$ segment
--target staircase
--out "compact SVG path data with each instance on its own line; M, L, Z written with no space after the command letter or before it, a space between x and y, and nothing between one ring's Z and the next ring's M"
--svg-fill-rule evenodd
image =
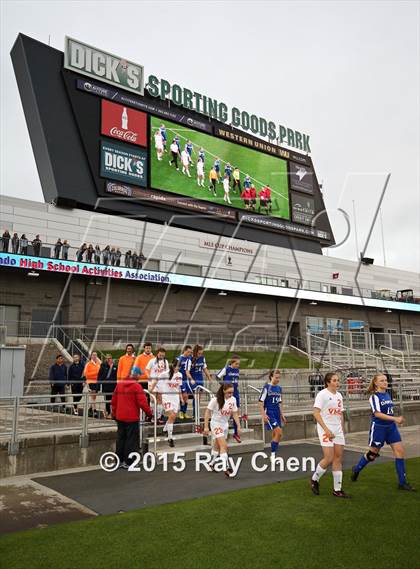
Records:
M210 453L211 449L210 436L208 438L208 444L204 444L205 438L202 434L196 433L188 433L176 434L176 425L173 438L175 444L174 448L169 447L166 437L166 433L162 432L156 437L156 451L158 457L166 453L168 462L173 462L176 454L182 453L185 460L190 461L195 460L197 452L206 452ZM254 430L243 428L241 432L242 443L237 443L232 439L233 430L229 430L229 447L228 451L229 455L245 454L264 450L264 442L260 439L255 438ZM147 439L148 450L153 452L155 440L152 436Z

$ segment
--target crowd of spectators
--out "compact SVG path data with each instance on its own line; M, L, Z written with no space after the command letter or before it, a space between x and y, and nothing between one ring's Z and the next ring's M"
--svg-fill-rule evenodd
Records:
M142 252L137 253L135 250L127 250L124 255L119 248L108 245L102 249L99 245L83 243L78 248L75 255L75 261L82 262L100 264L107 266L114 266L118 267L122 265L128 268L141 269L146 259ZM42 243L39 234L30 242L24 233L20 236L15 232L12 237L8 229L3 232L1 239L1 251L7 253L10 249L13 254L27 255L29 243L32 245L34 256L41 256L41 251ZM68 260L70 245L67 240L62 240L59 237L53 247L53 258L57 259Z

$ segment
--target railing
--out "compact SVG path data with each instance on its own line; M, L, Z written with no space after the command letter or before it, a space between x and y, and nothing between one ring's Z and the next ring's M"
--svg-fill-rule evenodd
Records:
M408 333L377 332L361 331L343 331L337 330L333 331L325 330L316 332L309 330L308 333L313 339L329 339L342 346L369 352L375 353L381 345L391 349L397 349L409 354L413 352L420 352L420 335Z
M75 432L79 434L81 448L89 447L89 434L98 430L114 428L114 423L102 417L102 410L105 403L103 394L99 393L95 404L100 416L91 416L88 412L91 394L82 392L78 407L79 415L72 414L75 401L72 394L59 395L61 402L51 402L49 393L44 395L0 398L0 439L8 441L9 454L17 454L19 450L19 441L25 437L41 434ZM323 385L314 386L309 384L282 385L282 410L284 414L293 413L311 412L317 392L323 389ZM342 378L339 390L343 395L349 420L354 410L369 408L367 389L370 377L365 376L354 378ZM257 377L252 380L246 379L239 387L243 401L246 426L248 427L249 421L261 418L258 403L259 397L266 378ZM403 380L392 382L388 387L394 400L402 409L409 401L420 401L420 381L410 381ZM194 423L183 422L182 425L192 424L194 429L199 425L207 402L203 396L213 396L213 391L208 387L197 388ZM153 393L145 392L149 394L154 412L153 433L154 445L152 450L156 453L157 433L157 400ZM142 415L140 421L140 440L143 445L145 435L144 428L146 424Z
M357 296L368 298L407 302L407 299L398 299L395 294L385 297L377 290L356 287L352 281L340 284L329 282L314 281L307 279L301 279L297 277L288 277L278 274L266 274L259 271L237 270L220 263L213 265L195 265L191 263L185 264L182 258L170 259L159 259L147 257L142 264L142 268L146 270L157 270L165 273L176 272L178 264L182 266L182 274L212 278L225 279L238 282L249 282L271 286L281 287L319 292L329 294L339 294ZM54 244L45 242L42 251L42 258L53 258ZM77 248L71 246L68 255L69 260L77 259ZM125 253L122 253L119 267L124 268ZM108 261L108 265L99 262L98 266L117 266ZM28 250L31 256L32 247L30 244ZM418 303L417 297L410 302ZM83 260L79 262L95 265ZM63 262L63 259L55 259ZM21 255L24 257L29 255Z
M379 352L382 358L385 357L390 358L397 361L402 364L402 368L406 369L404 354L402 350L398 350L396 349L381 345L379 348ZM393 356L395 355L385 353L384 350L386 350L398 353L402 357Z
M201 392L208 394L209 396L210 394L210 399L214 394L208 389L201 385L197 385L195 389L194 396L193 395L195 402L195 418L194 416L195 424L195 428L196 432L200 432L200 404L201 396L200 398Z
M257 393L257 395L258 401L261 394L262 387L258 388L250 384L249 383L246 387L245 392L245 411L247 419L246 418L247 427L248 425L249 410L248 399L248 395L250 390ZM265 427L264 420L265 419L261 418L262 424L262 440L264 444L265 442Z

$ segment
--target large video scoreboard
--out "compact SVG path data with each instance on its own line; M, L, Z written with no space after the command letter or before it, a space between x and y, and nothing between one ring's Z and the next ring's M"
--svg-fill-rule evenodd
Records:
M120 215L127 215L157 222L168 222L178 226L241 238L317 252L334 242L330 226L310 156L277 145L168 101L151 97L145 88L142 94L63 68L63 53L20 34L12 51L13 62L45 199L58 205L97 209Z

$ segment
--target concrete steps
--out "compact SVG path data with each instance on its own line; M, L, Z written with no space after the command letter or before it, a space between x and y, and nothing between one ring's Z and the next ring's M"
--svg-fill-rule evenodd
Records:
M202 434L194 433L190 433L174 434L173 439L175 443L175 447L170 447L166 438L166 433L162 433L156 440L157 456L167 454L167 458L168 462L173 462L175 457L175 453L179 453L183 454L186 461L190 461L195 460L197 452L206 452L210 453L211 449L210 437L208 437L208 444L204 444L204 438ZM234 455L259 451L264 450L264 442L260 439L255 439L254 429L241 429L241 435L242 443L238 443L232 438L233 430L229 430L229 455ZM149 451L153 450L154 446L154 438L150 437L147 439Z

